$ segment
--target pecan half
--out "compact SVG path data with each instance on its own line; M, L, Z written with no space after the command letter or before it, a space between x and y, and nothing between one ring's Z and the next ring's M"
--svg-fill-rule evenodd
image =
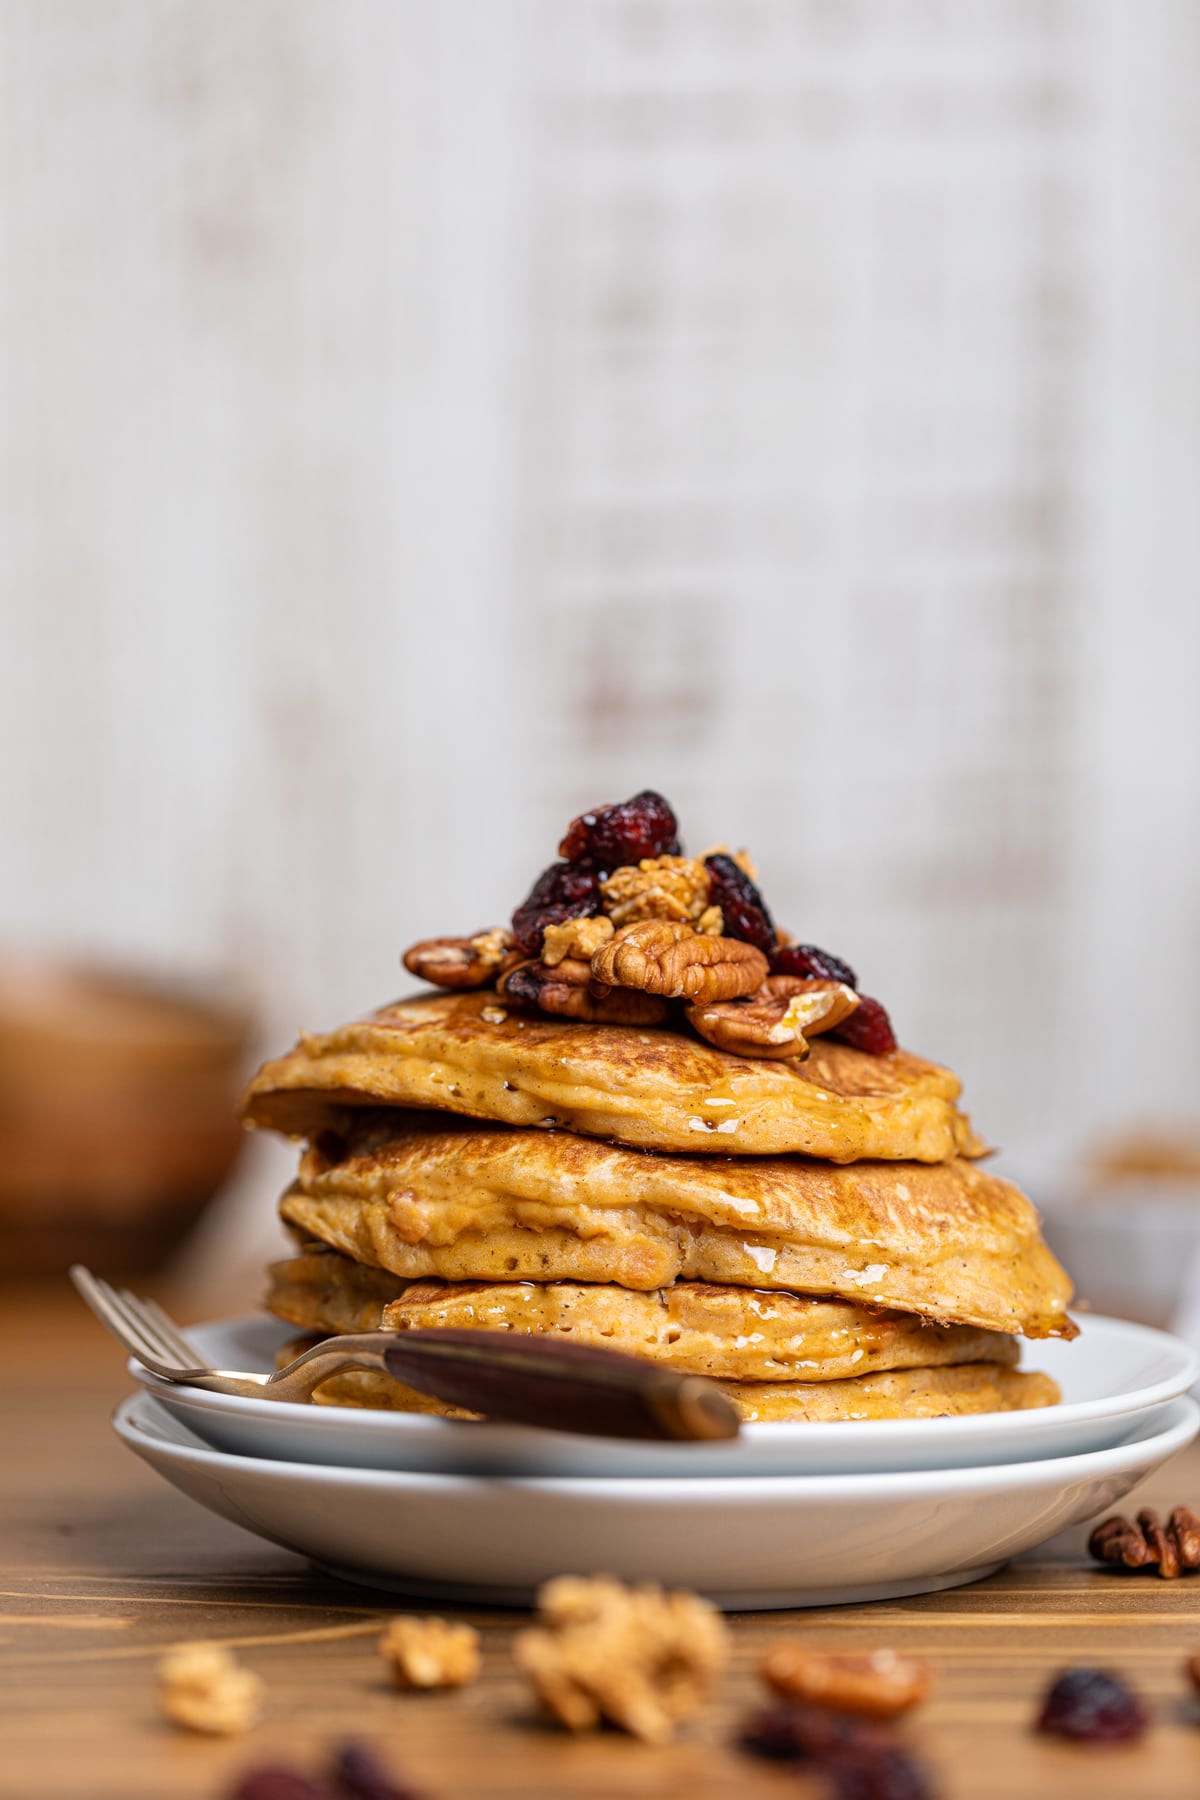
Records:
M403 954L403 964L413 974L437 986L461 990L485 986L520 961L520 953L515 947L511 933L499 928L462 938L449 937L422 941L412 946Z
M745 999L689 1005L685 1015L699 1034L716 1047L739 1054L775 1059L802 1058L808 1054L807 1037L832 1028L859 1004L854 991L840 982L784 976L769 976L755 994Z
M783 1696L836 1711L879 1717L892 1717L924 1701L931 1689L931 1672L924 1662L883 1649L866 1653L825 1653L796 1642L782 1642L771 1648L760 1665L760 1673L768 1685Z
M692 927L676 921L646 920L623 926L592 960L591 971L597 982L663 996L700 1002L730 999L755 992L767 975L767 959L749 943L725 937L698 934Z
M509 971L500 982L500 992L506 997L550 1014L586 1022L643 1026L662 1024L669 1010L666 1002L655 995L612 986L596 993L590 963L567 958L552 968L538 962L526 962Z
M1171 1512L1165 1527L1156 1511L1147 1508L1139 1512L1134 1522L1123 1516L1115 1515L1101 1522L1093 1531L1088 1542L1089 1553L1098 1561L1114 1564L1129 1570L1156 1569L1160 1576L1169 1579L1200 1568L1200 1517L1188 1507L1178 1507Z

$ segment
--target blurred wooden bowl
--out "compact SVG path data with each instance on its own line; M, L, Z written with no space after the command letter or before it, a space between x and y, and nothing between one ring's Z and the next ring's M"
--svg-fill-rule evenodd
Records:
M243 1137L234 1112L249 1030L249 1013L231 994L166 983L118 970L29 956L0 955L0 1276L61 1269L73 1260L93 1262L104 1272L134 1274L151 1269L172 1249L233 1167Z

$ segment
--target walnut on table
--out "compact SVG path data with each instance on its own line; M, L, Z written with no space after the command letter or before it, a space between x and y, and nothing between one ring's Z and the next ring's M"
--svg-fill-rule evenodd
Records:
M404 1690L460 1687L474 1680L480 1671L480 1636L473 1627L439 1617L420 1617L403 1615L392 1618L379 1641L379 1653L389 1665L396 1687Z
M668 1742L677 1723L700 1709L728 1655L726 1630L721 1617L709 1603L689 1592L667 1592L652 1583L629 1588L610 1577L589 1578L562 1576L540 1589L538 1624L519 1634L514 1643L514 1659L533 1685L545 1709L573 1732L591 1729L604 1719L647 1743Z
M213 1642L199 1641L177 1645L160 1660L158 1670L160 1709L172 1722L195 1731L217 1735L231 1735L247 1731L257 1723L261 1713L264 1688L259 1677L242 1667L227 1649Z

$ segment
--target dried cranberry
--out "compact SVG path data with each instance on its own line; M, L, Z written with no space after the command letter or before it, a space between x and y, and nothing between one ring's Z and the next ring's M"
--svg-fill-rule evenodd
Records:
M780 945L770 952L770 972L806 978L815 978L838 981L856 989L858 985L857 976L852 968L837 956L811 945L791 944L786 946Z
M829 1775L836 1800L932 1800L932 1789L925 1771L905 1751L894 1745L881 1745L856 1749L843 1756L839 1752L821 1765Z
M314 1782L296 1771L285 1766L268 1765L252 1771L242 1777L230 1793L230 1800L339 1800L323 1782Z
M675 813L667 801L654 790L644 790L628 800L585 813L573 821L559 847L559 854L573 863L588 857L607 870L639 862L643 859L679 853L678 825Z
M710 878L710 902L722 908L724 935L750 943L769 956L777 947L776 932L762 895L754 883L731 857L723 853L716 853L704 859Z
M541 954L544 927L574 918L591 916L601 911L601 898L597 868L591 861L583 862L556 862L544 870L512 917L512 930L517 946L526 956L536 957Z
M856 1717L806 1705L780 1705L763 1710L749 1721L740 1738L741 1747L761 1756L815 1766L828 1778L835 1800L931 1800L932 1791L922 1768L876 1727Z
M898 1047L888 1014L880 1002L866 995L859 995L859 1006L832 1029L829 1035L859 1050L878 1055L890 1054Z
M418 1800L415 1792L406 1784L397 1782L364 1746L351 1743L340 1747L334 1754L332 1773L338 1800Z
M856 1746L881 1744L885 1741L877 1730L856 1717L809 1705L784 1703L765 1708L752 1716L744 1727L739 1740L742 1747L758 1755L778 1760L822 1760Z
M1039 1732L1061 1735L1084 1742L1113 1743L1128 1741L1140 1737L1148 1727L1148 1716L1140 1700L1120 1679L1104 1671L1090 1668L1077 1668L1065 1672L1056 1679L1046 1694L1036 1726Z

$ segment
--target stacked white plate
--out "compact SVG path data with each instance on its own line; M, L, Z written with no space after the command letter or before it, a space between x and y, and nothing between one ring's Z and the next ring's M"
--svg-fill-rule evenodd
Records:
M131 1361L143 1391L120 1404L113 1423L122 1440L181 1490L211 1510L352 1580L426 1596L507 1604L527 1604L539 1583L555 1574L604 1572L695 1588L730 1609L866 1602L976 1581L1061 1529L1103 1513L1197 1434L1200 1409L1186 1394L1200 1373L1200 1359L1177 1338L1121 1320L1090 1316L1078 1341L1025 1345L1022 1365L1051 1373L1063 1390L1062 1405L1034 1411L918 1421L744 1426L736 1442L646 1445L487 1423L229 1397L163 1383ZM290 1331L266 1320L241 1320L193 1328L188 1335L217 1367L267 1371Z

